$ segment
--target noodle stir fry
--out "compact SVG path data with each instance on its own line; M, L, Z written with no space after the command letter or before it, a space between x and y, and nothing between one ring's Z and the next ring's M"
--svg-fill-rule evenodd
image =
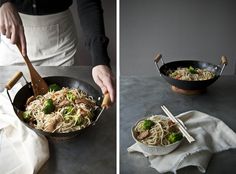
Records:
M215 74L212 72L206 69L193 68L191 65L189 68L177 68L177 70L171 71L171 69L168 76L178 80L196 81L208 80L214 78Z
M97 109L96 102L91 96L89 96L83 91L79 89L71 89L63 87L62 89L58 88L54 83L53 90L49 90L49 92L44 95L40 95L36 97L36 99L31 102L26 106L26 110L23 115L24 120L29 123L32 127L48 132L52 132L65 133L74 131L82 129L90 125L94 116L93 112Z
M167 118L163 118L163 116L155 115L152 116L145 120L140 121L135 127L134 130L136 136L135 136L140 142L146 144L146 145L150 145L159 146L157 145L163 146L171 144L182 139L183 138L182 134L177 127L177 125Z

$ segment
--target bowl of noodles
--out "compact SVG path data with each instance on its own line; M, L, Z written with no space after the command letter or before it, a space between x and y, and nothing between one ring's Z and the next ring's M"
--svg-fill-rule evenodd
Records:
M161 115L153 115L151 116L140 120L132 127L131 131L132 135L133 138L143 151L149 154L154 155L165 155L175 150L181 143L183 139L183 135L182 134L175 123L172 122L168 117Z

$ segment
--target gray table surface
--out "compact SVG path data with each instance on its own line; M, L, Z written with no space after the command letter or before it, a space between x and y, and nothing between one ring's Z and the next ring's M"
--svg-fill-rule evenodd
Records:
M131 127L135 124L136 121L146 115L155 114L164 114L160 107L164 103L175 115L191 110L198 110L207 113L224 121L230 128L236 132L236 76L221 76L216 82L210 86L205 94L190 96L183 95L172 92L168 83L164 79L157 75L158 76L152 77L122 76L120 82L120 173L125 174L142 174L146 173L151 174L159 173L154 169L149 166L148 159L142 155L137 153L128 153L127 148L134 143L130 131ZM236 149L230 150L215 154L213 156L209 163L206 173L210 174L235 173L236 155ZM178 173L183 174L195 174L200 173L196 167L186 167L186 168L179 170Z
M116 107L115 105L104 112L98 121L96 125L91 127L84 132L78 136L69 140L59 141L49 140L50 155L50 159L46 163L40 170L39 174L76 174L80 173L85 174L111 174L116 172ZM88 82L98 89L98 88L92 80L91 73L91 67L79 66L81 67L75 66L71 67L35 67L42 76L56 76L54 75L68 76L83 80ZM6 67L0 67L1 78L0 85L0 91L2 91L6 83L16 71L22 71L29 80L28 71L26 67L8 66Z

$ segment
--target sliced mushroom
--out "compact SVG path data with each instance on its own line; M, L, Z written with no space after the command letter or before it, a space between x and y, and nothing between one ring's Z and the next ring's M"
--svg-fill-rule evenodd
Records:
M31 102L36 99L35 96L32 96L28 98L26 102L26 106L27 105Z
M75 102L77 104L84 103L84 104L89 106L90 107L95 107L96 105L96 104L91 102L91 101L84 99L76 99Z
M60 122L61 118L60 116L57 116L53 118L48 122L50 123L46 124L44 130L48 132L53 132L56 128L57 124Z
M145 131L140 133L137 137L138 140L142 140L148 136L149 135L149 131L147 130Z
M62 107L66 106L70 104L70 102L66 100L63 100L63 101L59 103L57 107Z

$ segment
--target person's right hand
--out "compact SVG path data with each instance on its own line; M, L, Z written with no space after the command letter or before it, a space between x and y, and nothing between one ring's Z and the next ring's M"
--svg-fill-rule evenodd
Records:
M3 4L2 5L0 8L0 32L2 35L6 35L6 37L10 39L12 44L15 44L20 48L21 52L23 55L24 57L27 53L26 46L26 42L23 25L20 17L16 9L12 3L8 2L7 2Z

